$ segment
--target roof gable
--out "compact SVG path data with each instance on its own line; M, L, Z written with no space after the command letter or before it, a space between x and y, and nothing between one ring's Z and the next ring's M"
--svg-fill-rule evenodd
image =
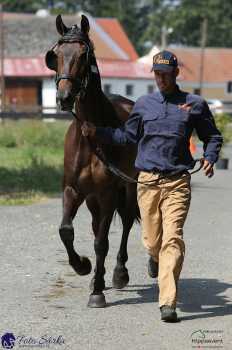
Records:
M100 24L104 31L108 33L113 40L127 53L131 60L135 60L138 59L138 55L123 28L117 19L113 18L96 18L96 22Z

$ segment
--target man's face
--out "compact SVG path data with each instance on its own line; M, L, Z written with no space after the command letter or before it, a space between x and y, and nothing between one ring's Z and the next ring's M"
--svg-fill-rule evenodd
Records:
M164 71L160 70L155 70L154 73L156 82L158 87L161 92L168 93L173 91L176 85L176 78L179 72L178 68L174 68L173 71L169 72Z

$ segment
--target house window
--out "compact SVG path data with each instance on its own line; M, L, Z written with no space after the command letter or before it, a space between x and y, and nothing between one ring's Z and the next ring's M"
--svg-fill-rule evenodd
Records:
M200 95L200 89L199 88L195 88L193 91L194 94L199 95Z
M228 94L232 93L232 81L228 81L227 84L227 93L230 93Z
M149 93L153 93L154 91L154 85L148 85L147 88L147 92Z
M103 89L105 94L110 94L111 92L111 84L104 84Z
M129 84L127 85L126 86L126 95L128 96L132 96L133 94L134 86Z

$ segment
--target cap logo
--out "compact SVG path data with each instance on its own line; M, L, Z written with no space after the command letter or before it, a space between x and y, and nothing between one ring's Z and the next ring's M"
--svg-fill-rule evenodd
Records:
M170 63L169 60L163 59L161 59L155 62L158 64L167 64L168 65Z
M170 61L166 59L164 59L163 60L162 55L156 55L158 56L154 56L154 64L164 64L169 65Z

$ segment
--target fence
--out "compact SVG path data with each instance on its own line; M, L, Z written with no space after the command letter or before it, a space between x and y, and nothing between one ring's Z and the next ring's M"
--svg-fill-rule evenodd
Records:
M74 118L70 112L64 112L57 109L53 107L44 107L37 105L23 107L25 106L17 106L9 105L4 111L0 112L0 118L1 120L8 119L16 120L21 119L51 119L49 120L58 119L64 119L66 120Z
M0 120L9 119L15 120L22 119L48 119L52 120L54 119L63 120L61 119L70 120L73 118L72 114L69 112L64 112L55 107L44 107L37 105L29 106L31 105L23 106L8 105L3 112L0 111ZM218 109L210 108L213 114L220 113L225 113L232 117L232 103L224 103L222 108Z

